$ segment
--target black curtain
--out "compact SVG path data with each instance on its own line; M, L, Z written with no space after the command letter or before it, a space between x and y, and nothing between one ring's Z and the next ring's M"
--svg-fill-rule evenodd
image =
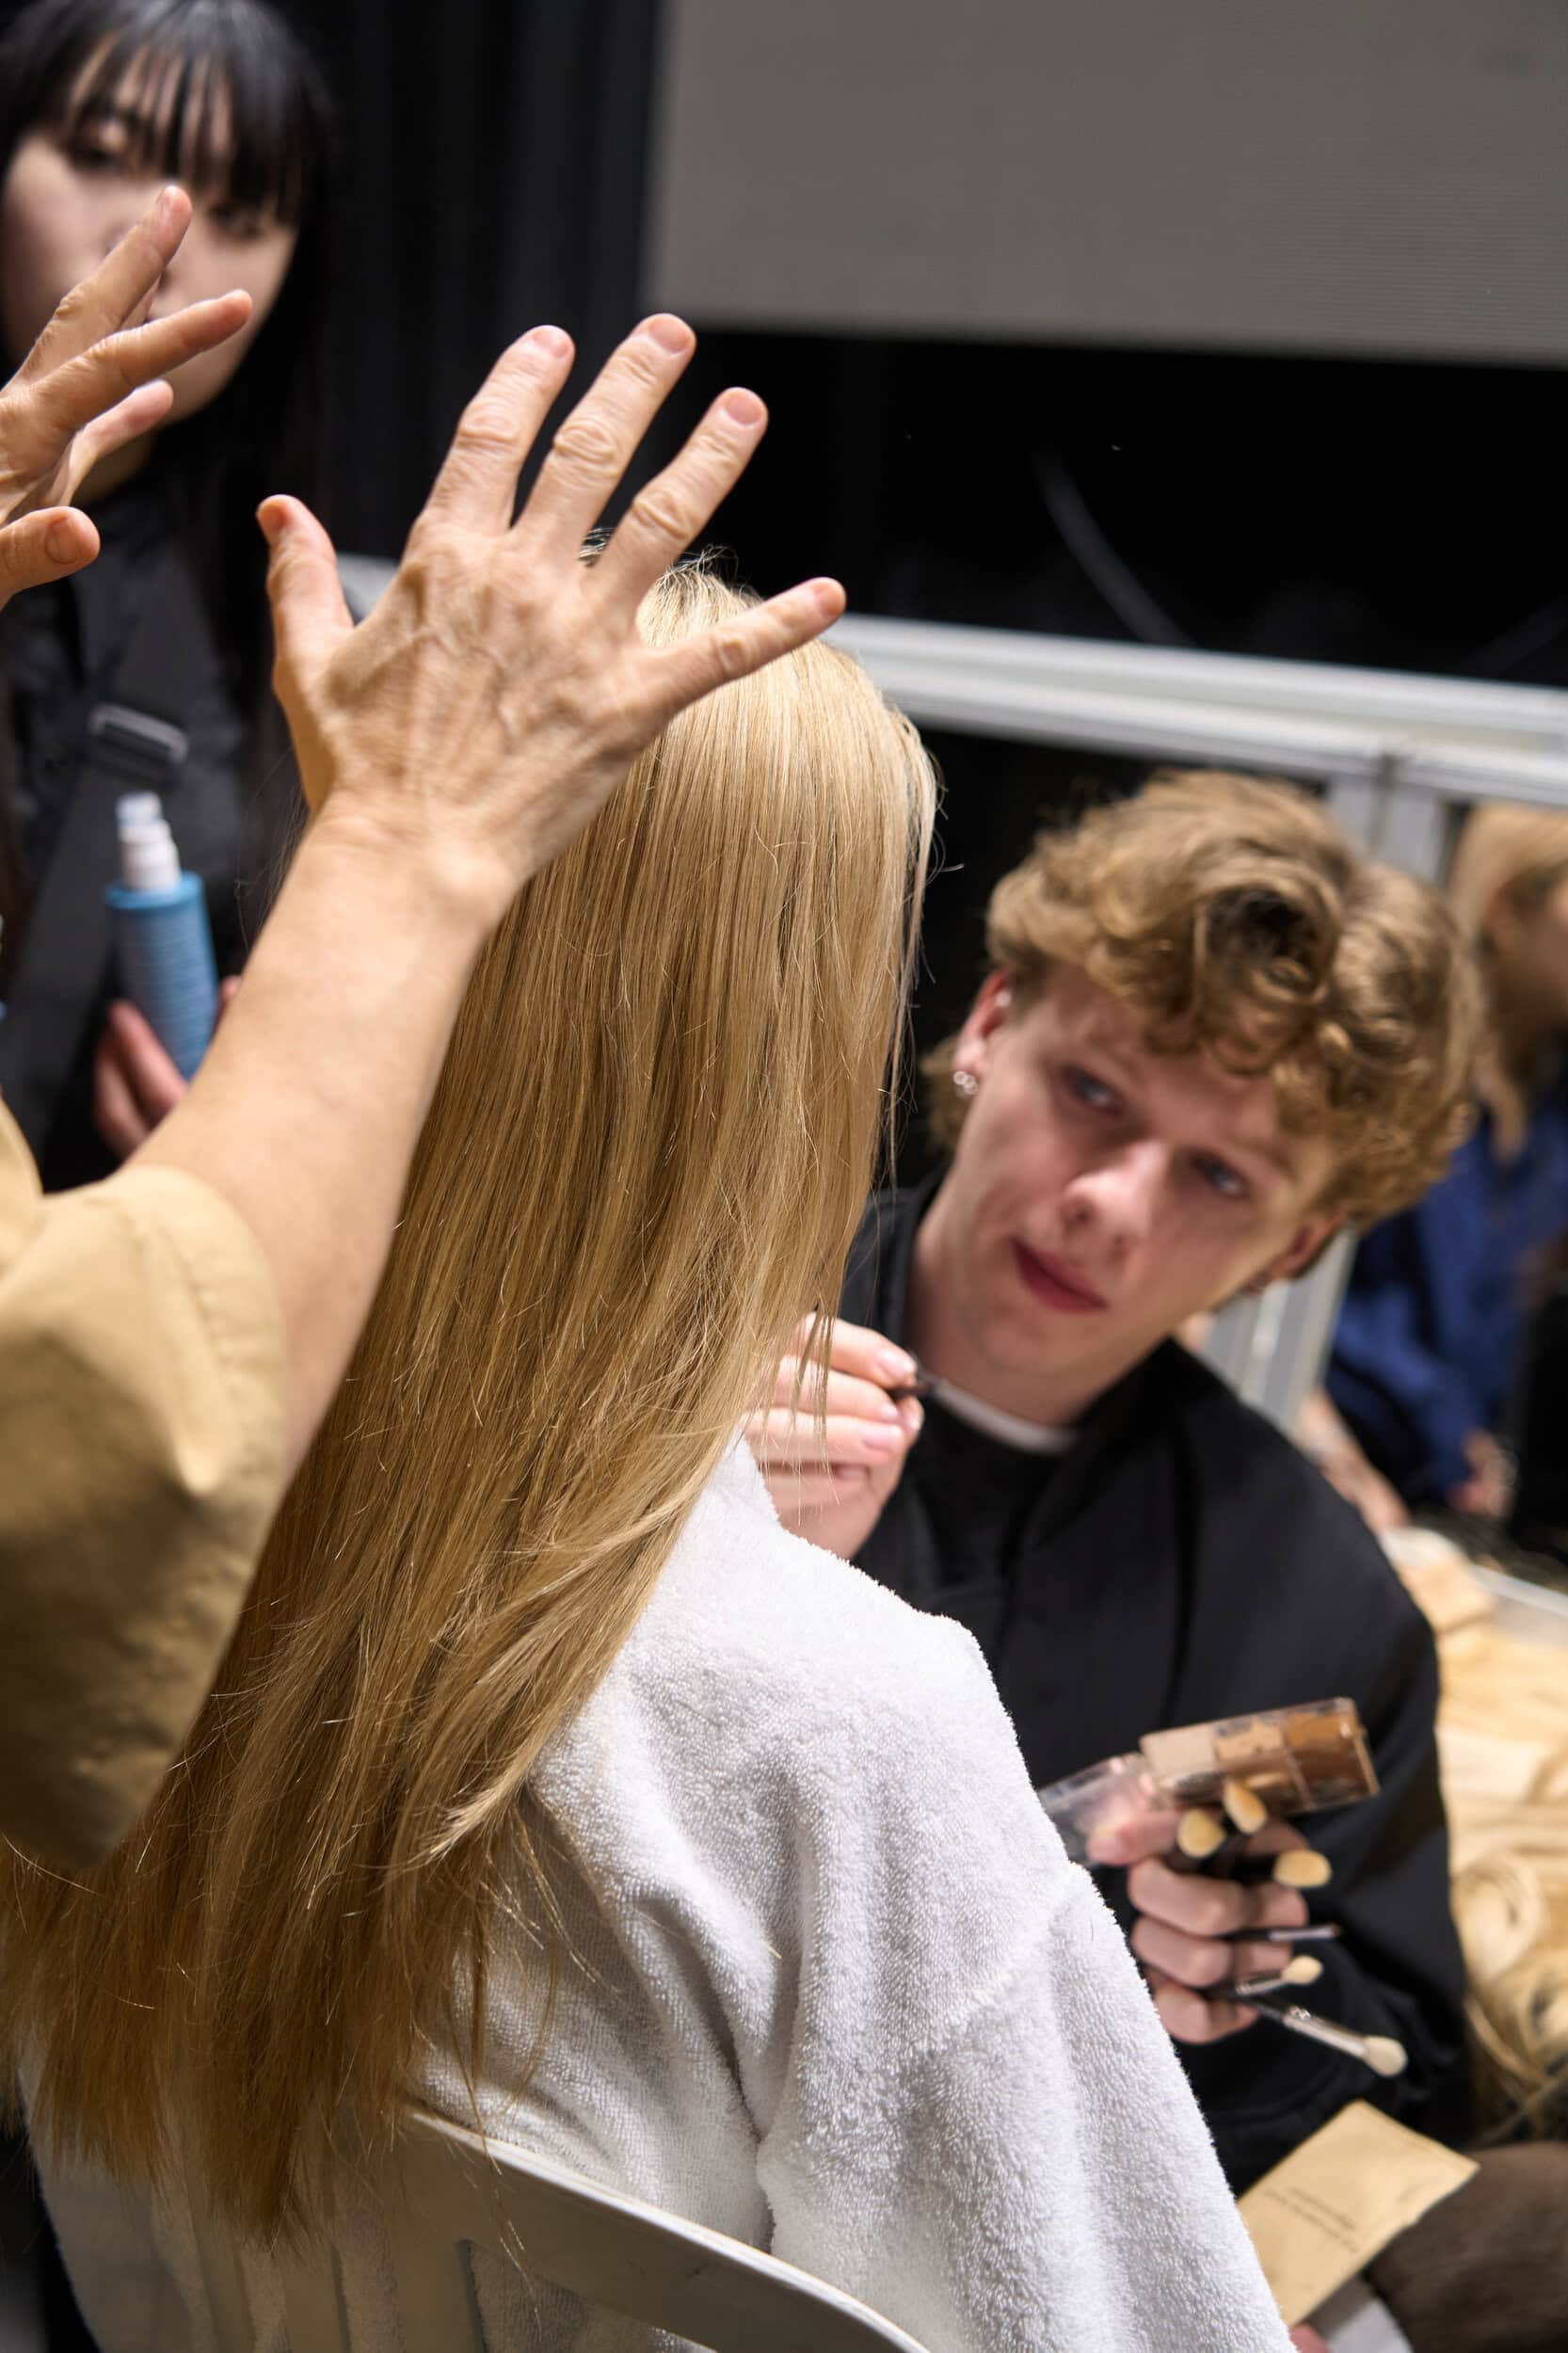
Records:
M467 399L504 344L531 325L552 321L574 334L582 382L636 316L644 179L659 0L335 0L310 24L338 96L342 120L344 196L334 344L338 456L332 516L340 546L395 555Z

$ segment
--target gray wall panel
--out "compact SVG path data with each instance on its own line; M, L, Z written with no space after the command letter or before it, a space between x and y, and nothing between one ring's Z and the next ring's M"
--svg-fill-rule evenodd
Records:
M1082 340L1538 361L1568 360L1568 5L1550 0L669 0L646 277L649 297L712 325Z

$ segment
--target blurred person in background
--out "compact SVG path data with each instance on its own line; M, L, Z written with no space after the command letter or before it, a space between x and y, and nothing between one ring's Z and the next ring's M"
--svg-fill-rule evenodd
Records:
M0 625L0 1085L51 1191L104 1176L184 1094L179 1073L136 1009L117 1001L104 885L119 877L113 802L123 791L159 791L184 868L204 881L219 973L238 971L302 812L286 734L268 682L273 649L255 508L281 484L318 509L324 488L329 152L328 96L311 55L268 0L32 0L0 41L0 334L16 367L69 289L90 272L170 179L192 197L192 223L154 298L157 312L237 286L252 297L246 328L173 376L174 400L159 423L99 463L78 492L102 543L94 564L10 606Z
M1500 1522L1509 1515L1513 1480L1507 1442L1531 1306L1543 1289L1549 1256L1568 1229L1568 812L1502 803L1480 807L1464 824L1448 886L1450 905L1480 963L1488 1018L1477 1069L1475 1125L1443 1176L1422 1199L1372 1227L1358 1245L1324 1383L1333 1407L1384 1489L1373 1497L1374 1519L1386 1523L1389 1488L1406 1508L1438 1506ZM1319 1456L1336 1481L1360 1480L1353 1451L1325 1433Z

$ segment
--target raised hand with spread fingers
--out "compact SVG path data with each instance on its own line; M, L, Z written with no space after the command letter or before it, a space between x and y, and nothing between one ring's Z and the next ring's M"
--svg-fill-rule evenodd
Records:
M64 577L92 560L99 549L98 532L88 515L69 503L101 459L158 424L173 400L167 372L220 344L248 323L251 297L238 290L152 320L147 314L164 272L179 248L191 217L190 199L181 188L169 186L112 249L96 271L69 293L0 396L0 605L20 590Z
M353 629L327 533L296 500L269 500L261 517L273 549L270 581L278 648L276 685L291 725L307 799L340 826L395 842L431 874L447 876L493 922L526 878L560 851L602 803L638 751L692 701L811 639L843 609L838 583L814 579L675 648L649 648L636 628L640 600L702 529L749 461L767 423L762 402L743 389L719 396L674 461L635 497L605 551L589 564L582 552L647 431L696 349L692 330L672 316L648 318L620 346L559 429L521 515L512 521L519 472L568 375L573 346L558 328L536 328L505 351L469 407L393 581L365 623Z

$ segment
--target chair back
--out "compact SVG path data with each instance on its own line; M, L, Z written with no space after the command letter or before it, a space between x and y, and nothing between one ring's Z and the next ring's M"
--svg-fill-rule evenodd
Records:
M386 2170L387 2222L404 2343L416 2353L511 2353L485 2344L467 2250L479 2246L515 2264L528 2276L715 2353L923 2353L916 2341L856 2299L760 2250L600 2185L548 2159L428 2114L415 2112ZM290 2353L354 2353L335 2252L324 2241L280 2257ZM236 2246L228 2233L193 2199L193 2219L220 2353L254 2353L255 2343Z

